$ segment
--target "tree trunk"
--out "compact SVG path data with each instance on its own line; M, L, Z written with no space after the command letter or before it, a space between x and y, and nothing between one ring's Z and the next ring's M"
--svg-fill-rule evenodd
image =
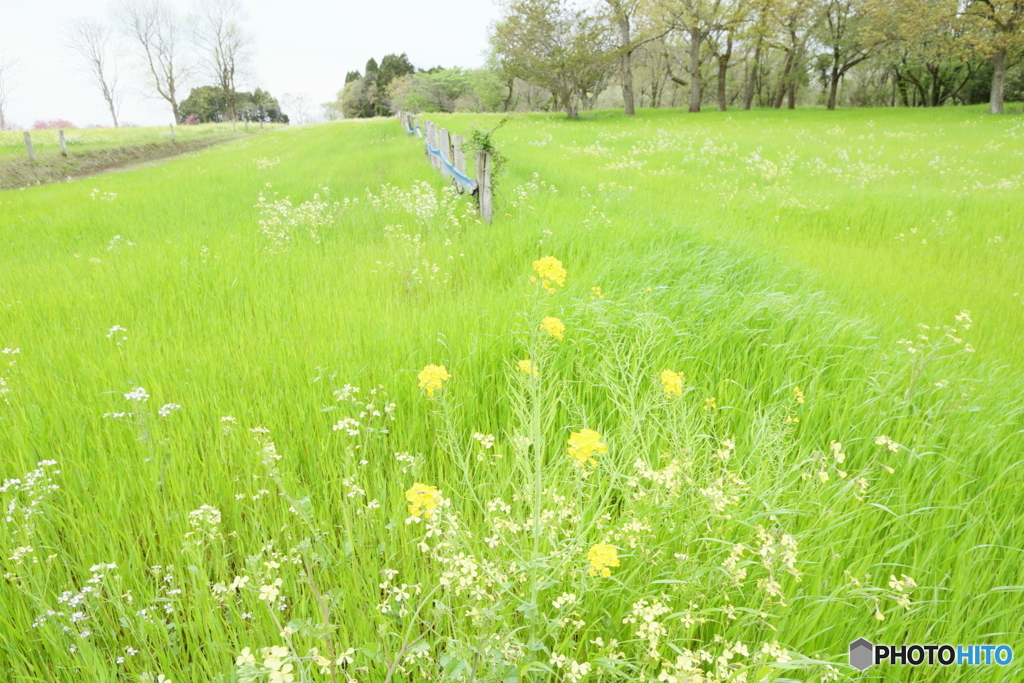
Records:
M753 59L753 63L750 69L745 87L743 106L744 110L751 110L754 95L755 83L760 60L763 38L758 38Z
M835 110L837 102L838 85L842 75L838 62L838 53L835 58L830 74L829 93L827 105L827 110Z
M700 68L700 51L704 36L699 29L693 28L690 32L690 86L689 113L700 113L702 96L702 88Z
M1004 102L1005 82L1007 67L1007 54L1005 49L1001 49L993 55L993 60L994 70L990 96L990 114L1004 114Z
M791 49L786 52L783 68L773 101L772 108L781 109L788 85L788 80L793 67L794 57L794 51Z
M717 94L719 111L727 111L727 106L726 79L732 52L732 39L731 33L727 40L727 48L725 54L718 57L718 89Z
M788 92L788 96L787 107L792 110L795 109L795 101L797 86L796 80L791 80L789 85Z
M578 112L573 95L571 93L567 93L562 96L564 110L568 118L577 118Z
M179 104L175 101L171 101L174 120L175 125L182 123Z
M631 45L631 30L629 17L625 12L621 12L618 18L618 23L622 47L621 68L622 89L624 101L625 116L635 116L634 83L631 60L633 49Z

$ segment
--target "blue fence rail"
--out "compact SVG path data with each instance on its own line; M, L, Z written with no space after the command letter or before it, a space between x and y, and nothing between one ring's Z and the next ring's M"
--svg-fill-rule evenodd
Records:
M477 198L480 214L485 222L490 223L493 215L493 206L490 176L490 155L485 152L477 151L475 155L476 167L476 179L469 176L466 170L466 158L463 150L464 136L450 134L448 130L438 127L430 121L423 121L421 126L416 115L406 112L399 112L398 116L407 134L424 138L426 157L435 168L451 181L460 193L469 193Z

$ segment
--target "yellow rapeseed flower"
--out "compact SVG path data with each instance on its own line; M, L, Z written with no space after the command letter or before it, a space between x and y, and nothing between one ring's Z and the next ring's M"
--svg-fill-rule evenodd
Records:
M804 395L802 391L798 386L793 389L795 396L796 402L801 404L805 402Z
M589 429L582 429L581 431L572 433L568 441L567 455L575 459L578 465L582 467L586 464L596 468L597 463L593 456L597 454L607 454L607 446L601 442L601 435L596 431Z
M663 388L665 393L670 396L681 396L685 379L683 374L667 369L660 372L660 378L663 384Z
M533 268L543 280L541 285L551 293L555 292L554 288L550 286L552 282L561 287L563 286L567 272L560 261L556 258L552 256L547 256L533 262Z
M419 384L419 388L426 390L428 397L433 397L435 390L442 388L444 382L452 377L447 373L445 366L428 365L418 374Z
M538 377L539 373L537 369L533 367L530 359L524 359L517 362L517 366L518 370L528 375L532 375L534 377Z
M705 399L704 410L716 410L718 407L715 397L710 397Z
M414 483L412 487L404 495L409 502L408 511L412 517L430 519L441 498L440 493L436 487L427 485L420 483Z
M542 319L540 329L543 331L560 340L564 339L565 324L558 318L549 316Z
M619 567L620 563L617 554L617 549L612 545L605 543L599 543L592 546L588 551L587 558L591 565L587 573L591 576L595 576L599 574L603 577L609 577L611 574L609 567Z

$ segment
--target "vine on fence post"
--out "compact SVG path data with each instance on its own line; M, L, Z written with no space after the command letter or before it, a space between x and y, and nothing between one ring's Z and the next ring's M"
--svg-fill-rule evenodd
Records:
M474 127L470 134L468 149L472 150L477 160L477 180L478 186L477 195L481 217L487 223L491 222L493 215L493 205L492 201L494 181L504 164L505 158L498 150L493 140L493 134L512 117L504 116L493 129L483 130Z

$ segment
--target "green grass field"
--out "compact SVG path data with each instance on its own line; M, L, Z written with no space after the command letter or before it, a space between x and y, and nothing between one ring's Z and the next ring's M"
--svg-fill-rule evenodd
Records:
M145 144L171 140L171 134L168 126L151 127L91 128L65 130L65 142L69 152L97 151L113 147ZM184 141L232 133L231 123L215 123L217 124L183 125L175 126L175 139ZM59 154L60 149L58 137L58 130L49 130L29 131L35 152L43 154L50 153ZM7 155L25 156L27 154L22 131L0 131L0 157ZM271 128L280 128L275 125Z
M452 194L396 120L345 122L289 129L225 144L149 169L0 193L0 481L7 523L0 527L0 681L112 681L395 681L1012 681L1019 666L875 667L862 674L846 665L847 644L862 636L875 643L1019 644L1024 625L1021 497L1024 228L1024 119L986 116L977 108L839 111L595 114L575 122L544 114L517 117L494 134L507 162L498 179L495 222L481 225L467 199ZM498 117L461 115L434 118L458 133L495 125Z

